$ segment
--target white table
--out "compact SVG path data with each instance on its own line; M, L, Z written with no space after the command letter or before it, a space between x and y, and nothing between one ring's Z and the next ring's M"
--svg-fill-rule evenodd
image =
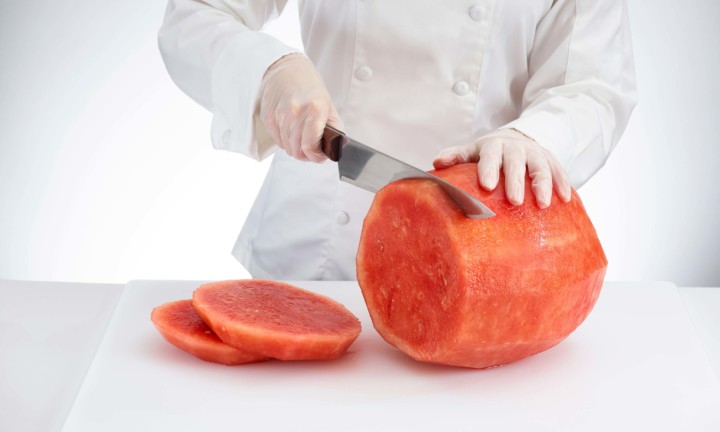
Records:
M103 386L124 384L120 377L109 373L116 365L108 364L108 359L123 357L115 351L132 336L123 324L139 322L136 332L147 332L149 320L115 317L106 335L105 330L123 293L122 285L0 281L0 431L58 431L67 420L66 430L93 430L84 422L89 414L73 404L103 408L102 400L93 400L93 395L103 396ZM648 307L641 315L651 316L654 302L671 308L674 303L683 314L673 317L686 328L713 369L706 390L716 396L720 374L720 288L678 288L679 296L664 283L610 283L605 286L596 310L574 335L557 347L533 358L491 371L468 371L421 365L406 361L378 339L364 313L351 308L363 321L364 331L355 348L359 351L334 364L308 364L301 367L274 362L236 371L281 378L279 400L296 390L292 383L319 371L337 370L315 377L318 388L340 381L336 371L358 362L394 372L385 378L386 388L376 395L371 385L372 375L335 395L334 412L342 412L352 405L382 416L382 406L371 404L381 396L388 407L401 412L404 401L422 408L417 414L428 430L443 424L443 406L432 406L433 399L425 397L430 406L423 406L423 392L437 391L439 382L461 390L480 376L486 385L502 383L514 375L528 383L528 390L542 391L544 383L537 373L556 374L552 367L574 357L582 361L583 342L592 338L591 329L602 327L593 317L607 316L611 305L623 296L628 296L628 305L641 301ZM142 348L141 357L128 357L122 361L130 367L144 356L160 356L177 364L162 371L177 379L188 371L203 370L202 374L226 381L229 368L205 363L177 351L154 335ZM142 308L189 293L197 282L176 282L154 287L142 298L127 292L117 309L133 310ZM180 397L182 385L177 382L178 390L161 401L152 391L132 397L120 394L104 395L112 406L139 404L140 411L156 405L157 411L179 409L186 400ZM554 389L546 389L555 396L529 395L525 403L537 398L540 407L553 397L580 408L585 407L573 399L574 385L558 382ZM163 419L149 411L146 424L116 423L118 430L163 430L174 421L172 416ZM302 285L327 294L357 290L355 283L314 282ZM631 417L649 410L640 397L637 410L631 408L619 414L639 426L644 419ZM497 394L495 411L509 410L505 401L519 397L508 390ZM228 387L190 379L189 384L203 390L228 391ZM175 414L179 430L188 430L190 423L186 411ZM136 371L155 374L146 380L161 379L146 364L137 364ZM274 398L271 389L257 390L257 398ZM367 421L342 425L349 429L361 429ZM664 412L668 427L673 426L674 412ZM228 406L204 409L238 409L228 400ZM648 334L648 339L661 340L662 335ZM665 300L654 299L653 292L661 293ZM455 388L446 388L437 394L448 392L453 393ZM308 388L308 398L312 399L314 388ZM519 424L517 419L509 418L509 424ZM657 394L647 394L645 399L652 400ZM393 385L394 376L401 388ZM571 361L567 373L573 373ZM390 359L377 356L378 351ZM697 378L690 370L688 377ZM100 356L95 365L92 358ZM522 395L516 403L523 404ZM720 424L719 409L716 424Z
M32 282L0 280L0 431L55 431L60 429L70 409L122 292L123 285L70 283L58 282Z

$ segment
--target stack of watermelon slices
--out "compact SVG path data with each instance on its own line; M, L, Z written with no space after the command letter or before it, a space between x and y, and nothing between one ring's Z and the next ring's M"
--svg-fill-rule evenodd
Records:
M273 359L286 360L328 360L337 358L344 354L360 333L361 327L359 320L341 304L331 299L282 282L267 280L230 280L204 284L194 291L192 300L182 300L164 304L153 309L151 316L152 322L167 341L179 348L203 360L228 365L237 365Z

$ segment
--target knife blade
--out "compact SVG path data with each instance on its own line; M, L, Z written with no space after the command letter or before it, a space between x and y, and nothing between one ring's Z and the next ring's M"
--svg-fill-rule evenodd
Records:
M321 141L322 150L328 158L338 163L339 174L341 180L374 193L387 184L400 179L415 178L429 179L438 183L463 211L468 218L481 219L495 216L494 212L477 199L460 189L440 178L365 145L349 137L342 132L330 126L326 126Z

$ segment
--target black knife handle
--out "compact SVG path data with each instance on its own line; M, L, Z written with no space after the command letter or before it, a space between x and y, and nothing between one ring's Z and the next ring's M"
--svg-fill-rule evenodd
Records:
M342 132L326 124L321 140L321 147L324 154L331 160L336 162L340 160L342 148L345 140L345 134Z

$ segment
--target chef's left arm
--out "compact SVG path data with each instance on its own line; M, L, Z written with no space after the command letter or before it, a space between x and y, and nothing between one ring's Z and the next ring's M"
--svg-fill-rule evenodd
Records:
M550 205L553 187L562 201L570 200L570 186L578 188L602 167L622 135L636 102L636 87L626 0L557 0L537 26L534 45L528 59L529 78L523 94L522 109L519 118L470 144L448 148L439 154L434 163L436 169L464 162L477 162L481 187L492 191L498 184L500 167L504 173L506 195L511 203L517 205L523 203L526 169L532 180L532 189L539 206L544 208Z

